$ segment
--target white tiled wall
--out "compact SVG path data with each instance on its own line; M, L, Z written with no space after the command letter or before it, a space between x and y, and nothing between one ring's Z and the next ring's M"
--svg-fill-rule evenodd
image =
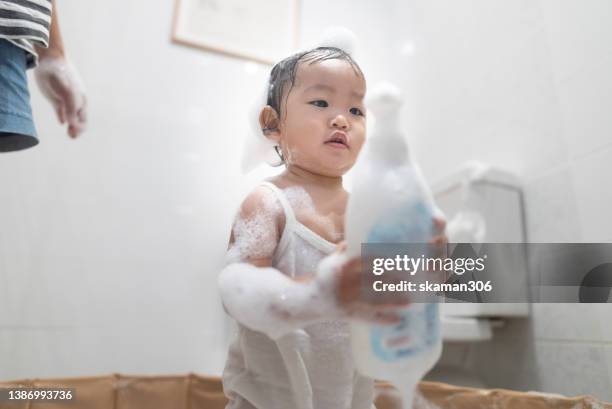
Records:
M583 233L582 240L595 242L608 240L610 234L609 213L612 206L612 189L609 189L610 183L609 177L611 172L612 156L612 142L604 147L598 149L590 154L586 154L574 160L572 164L572 173L577 199L577 210Z
M545 374L540 376L540 390L548 392L560 392L571 396L588 394L610 402L610 384L608 370L605 364L605 359L602 346L597 344L581 343L569 343L542 341L537 341L535 345L535 364L540 374Z
M197 370L207 374L224 364L224 349L217 347L218 342L214 333L198 328L191 328L185 325L131 326L121 326L116 324L102 327L91 327L81 326L63 327L59 326L5 327L0 328L0 343L3 347L3 363L0 373L0 379L15 379L23 377L41 377L80 376L118 372L146 374L181 373Z
M526 238L531 242L574 242L582 235L582 227L578 215L576 190L572 181L572 170L571 165L565 164L554 168L536 178L532 179L524 187L524 199L529 227Z
M568 234L578 225L580 234L563 236L566 241L603 242L611 240L612 219L606 214L612 205L612 191L608 178L612 171L612 124L608 112L612 102L612 81L608 73L612 68L612 29L607 22L612 16L612 4L606 1L594 0L579 3L571 0L556 1L542 0L541 5L546 36L550 49L551 65L563 123L563 133L570 157L562 174L566 179L567 191L560 191L557 198L551 197L547 204L553 213L558 207L566 210L558 219L558 224L569 227ZM534 306L533 326L536 342L536 363L542 390L570 394L589 393L612 402L612 368L610 364L612 304L584 305L551 304ZM528 208L530 220L535 217Z
M546 304L534 304L532 307L532 318L535 338L542 341L566 341L568 342L579 341L587 342L593 340L603 340L603 334L604 328L607 324L600 314L602 312L598 305L580 304Z
M415 78L405 86L406 93L415 95L414 109L406 110L405 121L412 134L412 145L427 177L433 182L450 173L465 161L475 159L516 172L523 182L528 226L528 239L533 242L593 242L610 241L612 228L612 188L609 181L612 170L612 78L609 74L612 70L612 3L604 0L478 1L462 2L437 0L411 2L404 9L416 15L416 41L422 45L411 61ZM496 342L474 345L466 364L478 372L490 386L539 390L570 395L589 394L612 401L612 372L610 368L612 305L539 304L533 306L531 320L511 322L504 329L496 330Z

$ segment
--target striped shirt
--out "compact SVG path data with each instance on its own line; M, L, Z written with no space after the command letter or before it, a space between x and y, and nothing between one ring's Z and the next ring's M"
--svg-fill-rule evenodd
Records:
M19 47L25 49L28 53L28 66L32 66L36 64L37 55L33 45L48 47L51 19L52 5L51 0L0 0L0 37L8 40Z

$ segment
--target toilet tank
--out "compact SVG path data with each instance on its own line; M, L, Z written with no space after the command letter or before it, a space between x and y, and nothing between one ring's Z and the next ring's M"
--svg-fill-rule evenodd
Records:
M437 204L445 214L449 225L448 233L450 242L464 242L466 237L449 228L457 225L456 221L468 215L469 223L475 226L476 233L472 234L473 242L500 243L522 243L526 241L524 212L521 188L517 178L511 173L479 162L468 162L454 173L432 185L432 189ZM529 315L529 305L525 303L451 303L442 305L442 314L446 316L471 317L520 317ZM528 271L525 257L507 254L502 262L501 275L495 277L496 284L506 289L514 288L522 293L527 294L528 282ZM513 274L503 274L505 265Z

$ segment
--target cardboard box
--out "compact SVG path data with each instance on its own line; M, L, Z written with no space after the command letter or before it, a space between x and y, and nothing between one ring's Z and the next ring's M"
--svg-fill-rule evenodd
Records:
M34 408L61 409L218 409L224 409L227 402L222 389L221 379L217 377L209 377L192 374L184 376L127 376L116 374L110 376L46 379L31 379L6 382L0 382L0 388L63 388L75 390L75 399L69 402L21 401L0 401L0 409L30 409ZM612 404L602 402L587 396L569 398L550 394L528 393L497 389L492 390L468 388L433 382L421 382L415 401L414 409L472 409L476 408L515 409L612 409ZM397 394L391 385L379 381L376 386L377 392L376 409L401 409L401 404Z

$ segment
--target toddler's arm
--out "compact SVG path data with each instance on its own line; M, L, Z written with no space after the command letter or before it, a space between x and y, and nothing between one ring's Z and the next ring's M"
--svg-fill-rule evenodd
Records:
M252 329L265 333L274 339L292 330L331 315L336 308L332 276L335 264L339 264L341 257L337 254L324 263L322 273L301 281L294 280L271 266L273 253L277 246L285 223L283 211L273 194L266 187L259 187L249 194L242 205L233 227L228 254L229 263L220 274L218 281L221 297L226 311L239 322Z
M222 300L228 313L243 325L266 334L273 339L279 338L291 331L319 321L338 318L341 314L336 302L335 292L336 288L335 278L342 265L343 255L335 253L322 261L314 278L307 281L296 281L272 267L257 267L248 263L234 263L227 266L221 273L218 281Z

